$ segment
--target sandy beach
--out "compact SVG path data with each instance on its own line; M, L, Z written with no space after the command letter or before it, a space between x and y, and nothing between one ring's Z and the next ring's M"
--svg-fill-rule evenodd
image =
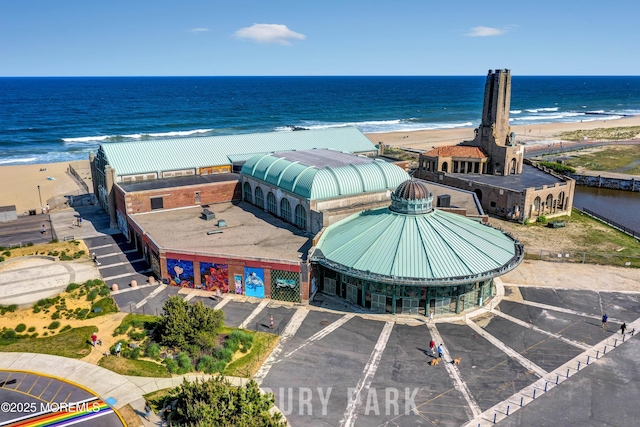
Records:
M28 214L28 210L35 210L39 214L41 210L40 198L43 205L49 204L55 205L53 198L57 196L81 194L85 192L83 188L73 176L68 172L69 164L73 163L83 178L87 180L89 188L92 184L87 175L90 161L84 161L6 166L0 167L0 206L8 206L15 205L18 215ZM37 190L40 185L40 192Z
M429 130L406 132L373 133L365 135L376 144L382 143L388 145L407 148L426 150L436 147L454 145L474 138L474 128L459 128L455 129ZM556 136L559 132L603 128L612 128L619 127L640 126L640 115L614 120L600 120L580 122L526 125L512 126L512 131L516 133L518 142L531 146L545 144L552 141L559 141Z
M49 203L55 208L54 198L66 195L82 194L84 190L68 171L69 162L45 164L32 164L0 167L0 206L16 205L18 215L27 214L29 210L41 211L38 189L39 185L43 205ZM374 143L424 150L439 146L454 145L463 141L473 139L475 128L463 128L459 129L430 130L407 132L374 133L365 135ZM640 115L617 120L543 124L527 126L513 126L512 130L516 132L518 141L530 146L545 144L552 141L560 141L555 137L559 132L585 129L640 126ZM91 185L88 160L72 162L90 189Z

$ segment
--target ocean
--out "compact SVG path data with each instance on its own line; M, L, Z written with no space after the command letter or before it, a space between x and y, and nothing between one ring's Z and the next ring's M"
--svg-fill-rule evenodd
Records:
M466 77L79 77L57 78L0 78L0 165L53 162L85 159L102 144L117 142L278 131L291 131L293 127L316 129L353 125L365 133L472 127L478 126L481 116L485 76ZM515 125L596 120L613 120L628 115L640 115L640 77L540 77L512 76L511 124Z

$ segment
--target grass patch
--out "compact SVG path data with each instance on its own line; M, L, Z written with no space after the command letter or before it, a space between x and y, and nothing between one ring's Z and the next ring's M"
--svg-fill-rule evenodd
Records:
M94 326L87 326L69 330L50 337L42 338L22 338L10 344L0 346L0 351L7 352L25 352L49 354L78 359L83 357L91 352L90 335L98 329Z
M128 314L122 321L120 325L115 329L113 336L123 335L127 333L131 327L139 329L147 329L151 330L161 321L160 317L150 315Z
M117 306L112 297L106 297L99 300L92 304L90 311L86 317L87 319L105 315L118 312Z
M583 141L585 137L594 140L622 140L633 139L640 131L640 126L631 126L629 127L599 128L588 130L579 130L562 132L556 135L560 139L572 141Z
M595 152L576 153L572 153L572 157L566 162L567 166L581 168L593 171L609 171L614 172L618 171L626 173L632 174L634 170L640 169L640 166L633 166L629 169L620 170L632 164L640 159L640 146L636 145L630 146L607 146Z
M250 350L244 355L228 364L224 371L224 375L243 377L249 378L255 374L263 362L268 356L279 341L279 337L273 334L261 332L253 332L254 339ZM231 334L234 329L225 327L220 332L224 334Z
M97 365L122 375L138 376L143 377L158 377L169 378L171 375L165 366L150 361L129 359L122 357L108 356L100 359Z

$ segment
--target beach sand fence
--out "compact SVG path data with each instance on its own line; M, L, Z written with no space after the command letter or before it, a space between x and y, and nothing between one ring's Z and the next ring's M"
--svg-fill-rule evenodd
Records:
M88 161L75 161L69 163L67 169L67 173L74 178L80 188L76 190L68 192L63 195L57 195L46 200L51 209L62 209L67 207L80 206L87 206L94 205L96 201L95 197L86 181L91 179L91 172Z

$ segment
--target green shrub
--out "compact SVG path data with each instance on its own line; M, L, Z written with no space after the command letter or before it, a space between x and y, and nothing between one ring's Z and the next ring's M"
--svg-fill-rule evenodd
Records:
M192 362L190 358L187 353L183 352L182 352L177 355L178 370L178 374L182 375L193 371L194 369Z
M6 259L2 256L0 256L0 262L4 262L5 260Z
M147 336L147 335L146 331L139 331L131 330L127 335L133 340L139 341L144 340Z
M56 329L60 327L60 322L56 321L55 321L51 323L47 328L51 330Z
M16 326L15 331L19 333L23 332L27 329L26 325L21 323Z
M33 242L29 242L25 245L28 247L29 247L33 246Z
M96 299L98 295L99 291L99 289L93 289L88 293L87 298L88 301L92 301Z
M77 283L71 283L67 286L66 291L67 292L71 292L76 289L80 287L81 285Z
M142 354L142 350L141 347L138 346L136 347L127 353L127 357L131 359L137 360Z
M100 287L99 291L99 295L101 296L105 296L109 295L110 291L108 287L109 286L104 285Z
M12 256L11 255L11 252L9 251L5 251L1 254L8 257Z
M556 162L539 162L539 165L546 167L558 173L574 173L577 171L573 168Z
M60 332L64 332L71 329L73 328L69 325L65 325L60 331Z
M540 216L538 216L537 221L538 222L543 224L547 223L547 219L546 216L542 215Z
M36 328L32 326L33 327L29 327L27 331L27 332L31 333L35 331L36 329Z
M31 334L30 337L31 338L37 338L38 334L39 336L38 332L35 332Z
M233 351L228 348L222 348L215 353L215 358L220 361L226 362L226 363L230 362L233 356Z
M52 316L51 315L52 320L56 320L61 318L60 311L55 311L57 312L54 312Z
M173 374L177 374L179 368L178 365L177 361L173 359L167 358L164 362L166 365L168 371Z
M145 356L155 359L159 358L160 354L160 346L156 343L151 343L146 347L145 352Z
M84 308L79 311L77 315L77 318L81 320L86 318L89 313L89 309Z

